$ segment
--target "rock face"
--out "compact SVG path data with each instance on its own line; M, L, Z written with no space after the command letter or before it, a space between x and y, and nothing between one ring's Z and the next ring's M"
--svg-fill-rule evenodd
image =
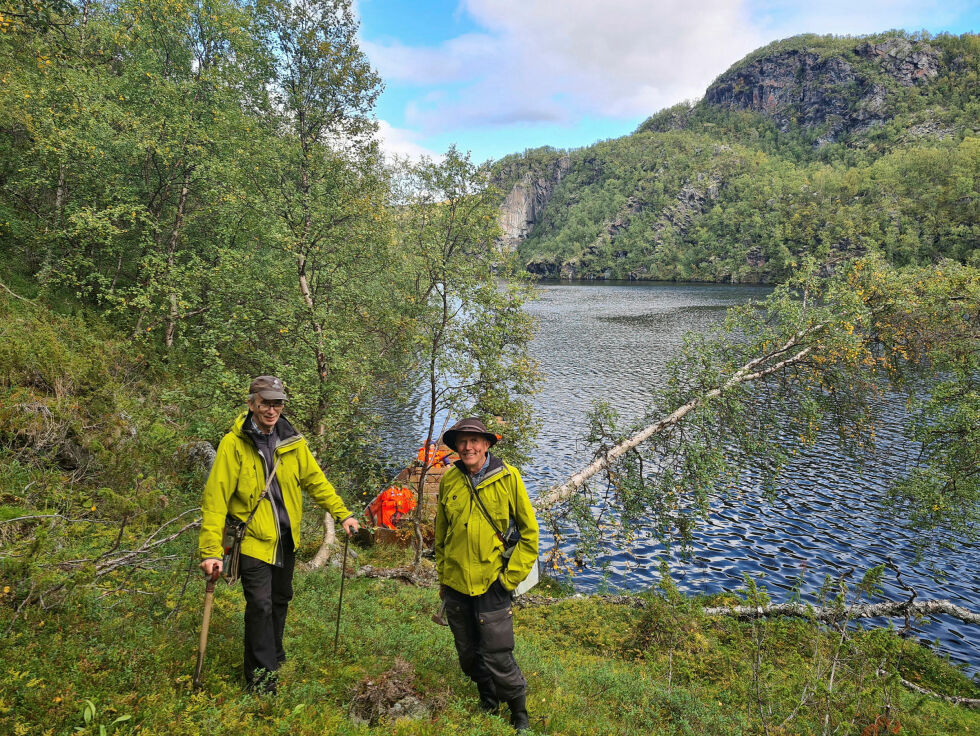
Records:
M543 278L564 279L590 278L590 267L596 258L607 248L612 250L613 258L620 260L627 257L627 251L615 247L617 237L629 228L633 220L647 209L648 205L636 196L631 196L611 220L607 221L599 235L580 255L563 262L547 259L537 259L526 263L528 272ZM667 229L684 230L718 197L721 183L700 173L696 182L686 182L678 193L673 205L664 209L653 227L653 244L655 249L662 244L662 236ZM644 265L627 274L630 280L648 278L648 270ZM610 278L607 273L600 278Z
M569 169L571 164L568 155L562 155L555 158L548 166L524 172L512 186L500 208L500 223L503 234L500 242L510 248L516 248L528 235L540 218L555 189ZM502 172L501 180L509 177L514 172Z
M940 54L927 42L913 42L903 38L893 38L880 43L866 43L858 47L856 51L858 55L877 61L884 70L901 85L909 87L928 81L940 74Z
M807 129L821 131L817 145L833 142L843 134L867 129L883 122L886 117L888 90L861 62L871 61L873 70L883 72L894 85L909 87L929 81L940 73L940 54L928 42L894 38L878 43L865 42L853 50L850 62L847 54L825 57L804 48L777 52L763 56L722 75L706 92L705 102L725 107L750 110L771 117L784 132L795 122Z

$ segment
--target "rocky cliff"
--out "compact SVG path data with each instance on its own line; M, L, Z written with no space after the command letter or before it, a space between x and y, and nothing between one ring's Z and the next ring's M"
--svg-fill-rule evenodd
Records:
M910 87L927 83L940 73L940 52L928 41L913 41L906 38L892 38L883 41L858 43L849 53L829 55L804 47L769 53L757 51L758 57L737 65L717 79L706 91L704 104L756 112L774 120L782 132L795 125L820 133L815 145L833 142L844 134L859 132L883 123L889 115L889 100L897 87Z
M516 248L530 233L534 226L538 222L554 191L571 165L569 156L555 151L553 156L547 155L542 159L515 158L499 168L495 180L496 185L507 192L500 209L500 225L503 233L501 240L507 247Z

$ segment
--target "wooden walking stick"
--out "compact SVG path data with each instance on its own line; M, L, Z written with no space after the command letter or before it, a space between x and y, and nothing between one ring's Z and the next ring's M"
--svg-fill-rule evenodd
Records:
M341 583L337 614L334 650L334 654L336 654L338 647L342 605L344 588L344 583L346 576L346 567L348 555L348 547L350 535L345 528L344 552L341 570Z
M195 689L201 688L201 678L206 647L207 643L215 586L220 573L216 570L208 579L206 585L204 609L197 661L193 681L193 685Z

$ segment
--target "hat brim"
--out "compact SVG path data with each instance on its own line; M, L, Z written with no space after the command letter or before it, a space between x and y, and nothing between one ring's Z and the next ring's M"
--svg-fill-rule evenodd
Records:
M269 389L271 390L261 390L257 392L258 396L267 400L282 400L284 401L288 399L287 395L283 392Z
M458 435L466 433L481 436L488 440L491 448L497 443L498 439L494 434L487 432L482 432L475 430L465 429L459 430L449 430L444 433L442 438L442 442L455 452L457 451L456 442Z

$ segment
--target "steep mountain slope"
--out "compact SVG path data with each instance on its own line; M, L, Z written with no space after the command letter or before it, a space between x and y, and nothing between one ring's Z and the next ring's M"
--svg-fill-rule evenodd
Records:
M749 55L720 76L696 105L678 105L649 118L634 134L569 152L543 148L507 157L496 164L497 183L505 194L501 217L506 242L519 249L530 271L550 277L762 281L776 280L809 254L826 259L880 249L897 263L929 261L945 256L963 260L977 257L980 223L980 37L975 35L927 37L894 32L871 37L800 36L774 43Z

